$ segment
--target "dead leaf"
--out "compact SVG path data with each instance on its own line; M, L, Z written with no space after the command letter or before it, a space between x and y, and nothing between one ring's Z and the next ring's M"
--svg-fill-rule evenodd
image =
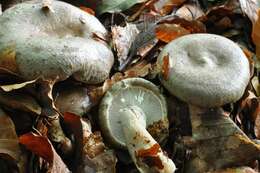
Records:
M42 114L41 113L41 108L40 106L35 99L27 94L25 94L17 92L11 92L5 93L7 92L0 91L0 104L1 104L11 109L14 109L27 112L38 115Z
M157 39L158 39L164 42L168 43L173 40L184 35L190 34L190 31L189 31L181 26L177 24L169 24L165 23L167 24L159 24L156 28L155 30Z
M187 3L185 4L178 9L175 14L176 15L180 18L182 18L188 21L190 21L198 19L200 17L204 16L205 14L202 10L200 6L199 7L199 3Z
M26 172L26 156L22 152L19 146L19 143L17 135L15 129L15 127L11 119L6 115L4 111L0 108L0 153L0 157L3 159L8 159L8 160L13 162L20 171L21 172Z
M255 23L257 19L257 10L258 12L257 0L239 0L241 8L243 13L248 16L248 18L252 21L250 22Z
M72 167L72 171L75 172L80 172L81 166L83 162L82 158L83 154L83 133L81 121L81 117L72 113L66 112L64 114L63 121L66 131L67 129L67 134L69 134L69 136L73 136L74 140L73 141L73 154L69 157L73 157L74 158L72 162L71 160Z
M10 46L6 48L2 50L1 49L0 56L0 67L3 68L4 68L13 72L18 72L18 69L16 61L16 50L15 46Z
M82 6L80 6L80 9L86 12L87 13L92 15L95 16L95 11L90 8Z
M196 107L190 106L190 111L192 127L192 135L191 140L193 140L195 144L192 146L190 146L192 154L192 158L188 161L187 165L187 171L197 173L205 172L211 170L215 170L222 169L226 167L238 166L242 166L258 159L260 154L260 146L251 141L237 126L230 118L224 115L222 109L201 109Z
M112 32L112 40L114 49L116 50L119 63L120 67L122 65L124 61L126 61L131 45L134 41L139 32L135 24L127 23L125 27L116 26L112 26L111 30Z
M11 92L9 91L20 89L32 84L34 84L37 80L36 78L35 80L27 81L22 83L14 84L4 85L0 85L0 88L6 92Z
M187 0L158 0L156 1L154 2L156 3L153 3L152 9L156 12L163 16L168 14L172 12L175 6L176 7L181 5Z
M48 139L42 136L37 135L33 133L28 133L19 137L19 142L25 146L26 148L42 158L49 163L47 173L70 173L70 171L69 170L60 157L56 152L52 145Z
M206 172L208 173L257 173L256 171L249 167L240 167L236 168L230 168L223 170Z

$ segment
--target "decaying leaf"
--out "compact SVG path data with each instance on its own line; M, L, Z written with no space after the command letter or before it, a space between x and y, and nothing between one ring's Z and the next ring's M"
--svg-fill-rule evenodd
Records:
M238 166L242 166L255 160L259 159L260 153L260 146L252 142L236 125L230 118L224 115L220 109L213 109L205 111L205 110L194 107L190 107L191 118L192 128L192 136L191 141L193 141L190 146L192 154L191 158L188 162L186 166L186 171L190 172L197 173L222 169L226 167Z
M173 40L184 35L190 34L190 31L189 31L181 26L177 24L169 24L165 23L167 24L160 24L156 27L156 31L155 29L157 39L158 39L164 42L168 43Z
M176 7L181 5L187 0L158 0L154 2L152 7L154 11L155 11L161 15L165 15L171 13L175 6Z
M37 80L30 80L32 81L27 81L22 83L14 84L4 85L0 85L0 88L6 92L11 92L9 91L20 89L24 87L35 83Z
M48 139L42 136L37 135L33 133L28 133L19 137L19 142L25 146L26 148L42 158L47 162L49 163L47 173L70 173L70 171L69 170L60 157L56 152L52 145Z
M147 0L103 0L99 5L97 8L97 13L100 14L108 12L110 13L119 12L123 11L131 7L136 4L145 2Z
M220 170L211 172L206 172L209 173L257 173L255 170L249 167L240 167L236 168L229 168L224 170Z
M27 94L25 94L17 92L7 92L0 91L0 104L5 106L11 109L20 110L20 111L24 111L38 115L42 114L41 113L41 108L40 106L34 98Z
M131 45L139 32L135 24L127 23L125 27L115 26L114 25L111 29L112 33L112 38L114 49L116 50L119 63L119 65L122 65L123 62L126 61Z
M188 21L190 21L198 19L198 18L203 16L205 15L198 3L187 3L182 6L182 7L177 10L175 14L180 18L182 18Z
M20 150L18 138L16 134L15 127L11 119L6 115L4 111L0 108L0 159L3 159L9 162L12 162L15 166L11 168L8 169L10 169L9 171L17 169L16 170L16 171L20 170L20 172L26 172L26 160L25 153L22 153L21 148Z

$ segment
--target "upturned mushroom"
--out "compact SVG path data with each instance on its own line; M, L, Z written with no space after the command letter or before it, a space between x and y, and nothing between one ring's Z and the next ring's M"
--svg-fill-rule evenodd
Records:
M199 144L193 150L197 158L192 159L188 164L189 168L187 172L191 171L195 173L200 172L207 172L209 167L219 168L223 168L224 166L242 164L241 161L246 159L241 156L250 155L246 160L253 160L260 152L260 147L255 145L228 117L223 115L220 106L225 104L234 102L241 98L246 88L250 78L249 62L240 47L232 41L224 37L212 34L191 34L174 40L165 46L158 57L157 64L162 69L159 76L162 83L167 90L172 94L189 105L192 127L192 141ZM227 146L230 152L216 149L212 150L213 147L208 150L204 150L212 145L216 148L215 144L224 148ZM231 141L235 141L237 146L232 148ZM217 157L213 157L215 154Z
M128 150L136 166L140 172L147 173L153 172L170 173L175 172L175 166L171 159L168 158L162 150L158 142L162 142L168 135L168 128L167 109L165 99L160 93L158 88L150 82L140 78L129 78L116 83L108 90L101 102L99 112L100 125L103 132L107 139L113 144L118 147L124 148Z
M104 42L98 40L104 40L107 34L106 30L96 17L83 11L78 8L64 2L58 1L49 1L48 5L44 4L39 0L34 0L18 4L6 10L0 17L0 67L5 68L11 71L19 74L24 78L29 80L41 77L52 80L64 80L71 76L77 80L86 83L99 83L105 80L108 76L114 60L112 52Z

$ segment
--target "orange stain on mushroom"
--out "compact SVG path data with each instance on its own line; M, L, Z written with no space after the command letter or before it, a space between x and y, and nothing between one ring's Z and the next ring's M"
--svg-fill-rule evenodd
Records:
M163 169L164 167L161 160L158 155L159 152L161 152L160 145L158 143L154 144L151 148L145 149L141 149L136 152L136 156L137 158L141 158L146 164L150 166L154 166L158 168L159 169Z
M168 80L169 78L169 54L163 57L162 70L162 76L164 80Z
M258 10L258 17L257 21L253 24L252 36L251 34L252 38L252 39L254 43L256 46L256 55L259 60L260 58L260 10Z
M10 46L0 52L0 67L5 68L3 69L7 69L13 72L17 72L18 70L18 69L16 61L16 55L15 46Z

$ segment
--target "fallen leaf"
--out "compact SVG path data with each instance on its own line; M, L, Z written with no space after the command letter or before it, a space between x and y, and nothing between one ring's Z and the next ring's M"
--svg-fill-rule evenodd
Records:
M69 157L73 157L73 161L71 161L72 167L72 171L75 172L80 172L81 166L83 162L82 158L83 154L83 132L82 127L81 120L80 116L77 115L69 112L65 112L63 118L63 122L66 130L69 135L69 136L73 136L74 139L73 144L73 154Z
M97 7L97 12L99 15L107 12L109 13L120 12L125 10L131 7L136 4L145 2L147 0L103 0Z
M0 108L0 125L1 123L0 130L0 158L4 159L8 159L8 160L13 162L16 166L16 168L20 170L20 172L25 172L26 168L26 158L22 152L19 146L19 143L17 135L15 129L15 127L11 119L6 115L4 111ZM11 168L9 169L13 169L15 168Z
M135 24L127 23L125 27L116 26L112 26L111 30L112 32L112 41L114 49L116 50L119 63L119 67L120 66L122 65L124 61L126 61L131 45L134 41L139 32Z
M257 19L257 10L258 12L257 0L239 0L241 8L243 13L248 16L248 18L252 21L250 22L255 23Z
M80 9L88 13L88 14L95 15L95 11L90 8L82 6L81 5Z
M214 171L206 172L209 173L257 173L256 171L249 167L239 167L237 168L229 168L224 170Z
M199 3L187 3L185 4L178 9L175 14L176 15L180 18L182 18L189 21L195 20L205 15L205 14L199 5Z
M260 146L251 141L237 126L230 118L224 115L222 109L202 109L195 107L190 106L190 110L192 129L192 135L191 140L193 140L195 144L186 147L191 148L192 158L188 161L187 165L187 172L192 172L196 173L205 172L213 170L223 169L227 167L238 166L242 166L258 159L260 154Z
M42 158L49 163L47 173L70 173L70 171L69 170L60 157L56 152L52 145L48 139L42 136L37 135L33 133L28 133L19 137L19 142L25 146L26 148Z
M0 88L6 92L11 92L9 91L20 89L26 86L33 84L38 80L36 78L35 80L27 81L22 83L14 84L4 85L0 85Z
M181 5L187 0L159 0L155 1L155 3L153 3L152 9L156 12L160 14L161 15L165 15L171 13L175 6L176 7Z
M190 31L189 31L181 26L177 24L169 24L165 23L167 24L159 24L156 28L155 30L157 39L158 39L164 42L168 43L173 40L184 35L190 34Z
M12 109L28 112L33 114L40 115L41 113L41 108L40 106L35 99L27 94L25 94L17 92L7 92L0 91L0 104Z

